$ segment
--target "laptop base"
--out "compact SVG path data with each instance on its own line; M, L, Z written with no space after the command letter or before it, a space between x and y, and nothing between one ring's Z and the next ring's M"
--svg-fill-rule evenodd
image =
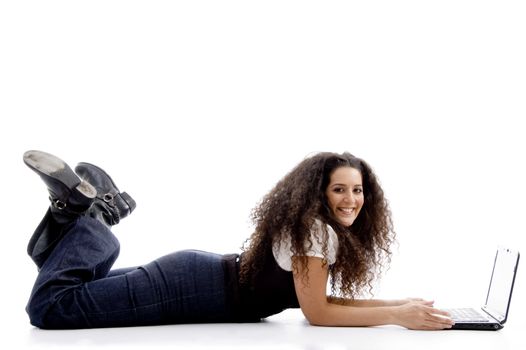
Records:
M489 322L487 323L456 323L451 329L456 330L454 329L461 330L492 330L494 331L499 330L503 328L503 325L496 323Z

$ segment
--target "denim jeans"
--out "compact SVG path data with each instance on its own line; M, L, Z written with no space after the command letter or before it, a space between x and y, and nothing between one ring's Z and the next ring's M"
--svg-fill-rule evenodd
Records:
M226 303L224 273L221 255L191 250L181 251L164 256L146 265L140 267L110 271L119 254L119 242L109 229L97 220L87 217L81 217L64 228L66 233L45 262L39 272L26 309L32 324L41 328L64 329L153 325L175 323L218 322L229 321L229 311Z

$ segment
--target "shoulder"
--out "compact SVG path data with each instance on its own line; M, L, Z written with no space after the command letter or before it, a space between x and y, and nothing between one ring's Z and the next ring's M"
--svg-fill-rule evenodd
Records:
M310 232L310 240L305 242L305 255L312 257L319 257L327 260L329 264L335 263L338 249L338 240L337 235L331 226L322 222L321 220L316 220L312 226ZM290 236L285 235L280 242L274 242L273 247L273 254L275 259L279 266L285 270L290 271L292 270L292 262L291 241Z
M326 241L329 245L332 243L337 242L338 238L336 233L332 227L318 219L316 219L311 229L311 239L315 239L322 242Z
M311 256L323 257L328 260L329 264L333 264L335 262L339 244L337 235L333 228L329 224L324 223L320 220L316 220L311 230L311 238L312 246L311 250L317 253L317 254ZM327 256L324 256L323 252L324 252L326 248Z

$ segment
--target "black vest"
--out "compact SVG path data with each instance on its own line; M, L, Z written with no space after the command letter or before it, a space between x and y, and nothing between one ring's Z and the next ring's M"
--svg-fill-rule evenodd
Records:
M238 279L239 267L244 255L227 255L224 257L225 261L225 271L230 277L226 279L228 303L232 306L235 320L241 322L256 322L263 318L271 316L289 308L300 308L295 291L292 272L284 270L278 265L270 248L266 253L264 264L256 279L252 283L246 284L240 284ZM232 278L235 272L236 281Z

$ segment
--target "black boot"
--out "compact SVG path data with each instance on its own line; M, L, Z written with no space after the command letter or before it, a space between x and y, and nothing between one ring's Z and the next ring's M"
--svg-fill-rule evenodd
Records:
M96 189L88 183L82 181L64 161L50 154L44 152L31 150L25 153L23 157L24 163L41 177L48 189L51 204L43 219L33 234L30 240L27 248L27 252L37 265L40 268L56 244L61 238L64 225L72 221L87 210L92 204L96 196Z
M135 209L136 203L134 199L125 192L120 192L110 176L102 169L92 164L83 162L76 166L75 171L80 178L94 186L97 192L96 197L91 207L86 211L84 215L88 215L97 219L107 226L108 228L119 223L121 219L125 218Z

